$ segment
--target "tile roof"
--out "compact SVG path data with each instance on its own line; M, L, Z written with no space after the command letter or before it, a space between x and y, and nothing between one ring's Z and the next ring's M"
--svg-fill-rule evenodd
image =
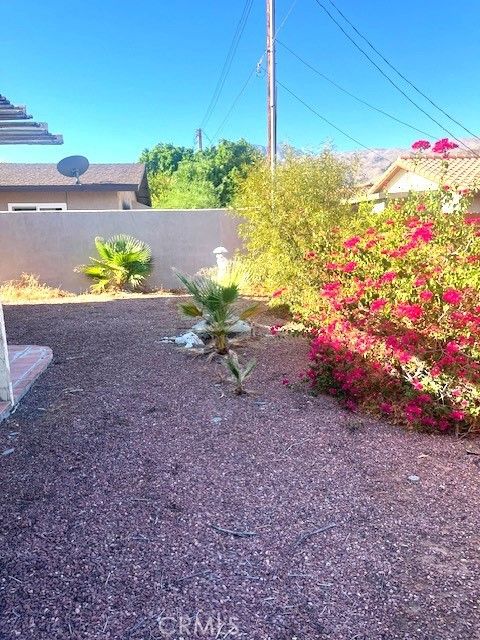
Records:
M448 167L445 172L442 157L430 155L410 156L399 157L374 184L369 191L370 193L377 192L383 189L397 171L401 169L411 172L438 183L446 184L459 188L480 188L480 157L464 155L453 156L448 158Z
M76 179L63 176L57 170L56 164L52 163L0 163L0 188L11 187L47 187L72 186ZM88 170L80 177L83 188L89 185L105 185L109 184L139 189L145 174L145 165L140 163L115 163L113 164L91 164Z

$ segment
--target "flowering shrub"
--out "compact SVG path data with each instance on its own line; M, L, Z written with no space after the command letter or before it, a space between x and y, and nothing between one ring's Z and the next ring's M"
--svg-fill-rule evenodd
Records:
M363 408L411 427L443 432L480 432L480 227L478 218L466 215L471 192L443 182L437 191L410 195L406 200L390 201L383 212L373 213L371 205L365 204L353 215L337 202L348 193L350 182L342 190L342 181L350 175L327 155L307 177L308 164L281 167L280 181L271 183L267 170L250 179L249 199L244 200L246 224L244 228L248 257L258 281L268 288L273 304L288 304L296 322L312 333L310 361L306 376L315 391L338 396L348 409ZM432 145L423 139L413 144L414 151L420 154L428 150L439 155L446 175L449 154L457 145L446 138ZM322 193L314 191L322 174ZM271 333L283 332L285 327L274 326ZM336 197L327 198L330 183Z
M319 292L314 309L303 307L295 291L290 292L290 301L298 315L315 328L310 354L311 365L307 373L315 390L342 397L348 408L364 407L415 427L444 431L480 431L480 233L474 219L466 217L467 197L451 188L421 196L412 194L406 201L390 202L383 212L372 214L365 209L352 221L351 228L338 230L323 258L308 262L309 277ZM448 145L444 144L439 146L443 154ZM311 251L322 254L316 246Z

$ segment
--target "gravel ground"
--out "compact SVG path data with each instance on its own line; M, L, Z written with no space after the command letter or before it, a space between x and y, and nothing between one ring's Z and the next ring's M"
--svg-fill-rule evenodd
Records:
M249 343L248 352L260 362L250 381L251 395L236 398L220 379L220 365L187 355L157 340L187 326L176 314L175 301L161 298L82 304L12 306L5 309L10 342L46 344L54 349L55 359L12 417L0 426L0 451L13 447L15 452L0 458L1 487L0 638L148 640L152 638L238 637L250 640L344 640L411 639L454 640L480 638L479 588L480 570L480 460L478 444L406 432L344 411L330 398L315 398L281 386L283 376L294 376L305 363L306 345L300 340L266 337ZM220 529L245 533L237 537Z

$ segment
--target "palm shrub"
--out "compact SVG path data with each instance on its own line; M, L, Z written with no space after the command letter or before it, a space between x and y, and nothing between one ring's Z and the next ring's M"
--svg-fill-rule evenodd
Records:
M225 354L229 352L228 334L235 323L239 320L245 320L255 314L258 308L257 304L250 306L238 314L236 307L240 293L238 284L234 283L224 286L206 276L196 276L192 277L185 274L177 273L179 279L193 298L193 302L180 305L181 312L188 317L203 318L206 323L206 330L213 338L216 351L220 354Z
M242 395L246 393L244 386L244 383L253 371L256 365L256 361L254 359L250 361L244 366L240 364L237 354L231 351L225 359L224 363L230 374L231 378L235 385L235 394Z
M90 287L93 292L102 293L100 292L128 289L134 290L139 288L152 271L152 255L149 245L129 235L119 234L106 241L100 237L95 237L95 245L99 258L90 258L91 264L79 266L78 270L95 281Z

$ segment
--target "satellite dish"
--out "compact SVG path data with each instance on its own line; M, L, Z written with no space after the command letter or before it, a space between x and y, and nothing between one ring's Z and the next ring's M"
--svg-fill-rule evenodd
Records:
M87 158L83 156L70 156L65 158L58 162L57 167L58 172L63 175L69 177L76 177L76 184L81 184L79 177L87 171L89 167L89 162Z

